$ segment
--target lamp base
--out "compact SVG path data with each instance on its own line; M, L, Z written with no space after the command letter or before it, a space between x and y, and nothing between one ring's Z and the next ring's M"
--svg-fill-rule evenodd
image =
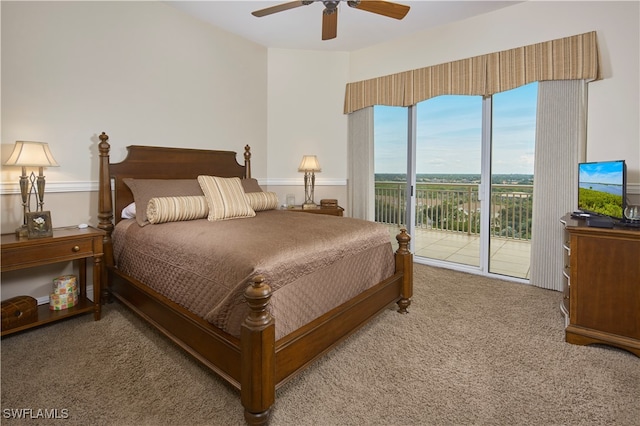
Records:
M25 239L28 238L28 230L26 225L21 225L20 227L16 228L15 232L16 236L16 238L20 239L25 238Z
M317 204L313 203L306 203L302 205L302 209L304 210L311 209L316 209L318 208Z

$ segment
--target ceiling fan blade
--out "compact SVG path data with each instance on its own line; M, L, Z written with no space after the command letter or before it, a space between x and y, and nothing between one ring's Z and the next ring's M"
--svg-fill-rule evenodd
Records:
M289 2L270 7L259 10L252 12L252 16L253 15L257 17L261 17L275 13L287 10L305 5L312 3L307 1L292 1Z
M322 40L327 40L336 38L337 34L337 24L338 10L334 9L331 11L326 10L323 12L322 27Z
M351 7L362 10L396 19L403 19L411 8L408 6L396 3L385 1L362 0L360 1L348 1L348 5Z

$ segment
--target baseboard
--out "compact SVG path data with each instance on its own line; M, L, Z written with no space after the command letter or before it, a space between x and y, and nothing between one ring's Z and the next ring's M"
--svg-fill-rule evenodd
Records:
M47 296L42 296L44 297L40 297L36 298L37 303L38 305L49 304L49 297ZM93 296L94 292L92 287L88 287L90 288L87 288L87 295L85 296L91 300L93 300Z

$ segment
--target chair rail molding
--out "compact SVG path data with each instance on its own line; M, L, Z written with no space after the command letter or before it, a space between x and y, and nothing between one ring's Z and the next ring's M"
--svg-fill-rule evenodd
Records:
M98 191L98 181L73 181L63 182L47 181L45 191L47 194L52 193L84 192L91 192ZM0 182L0 195L5 195L20 194L19 182Z

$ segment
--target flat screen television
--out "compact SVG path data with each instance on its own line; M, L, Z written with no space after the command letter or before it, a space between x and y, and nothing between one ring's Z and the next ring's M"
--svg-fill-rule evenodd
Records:
M624 160L619 160L615 161L587 162L578 164L578 209L584 213L611 217L617 219L622 219L625 206L626 190L626 165Z

